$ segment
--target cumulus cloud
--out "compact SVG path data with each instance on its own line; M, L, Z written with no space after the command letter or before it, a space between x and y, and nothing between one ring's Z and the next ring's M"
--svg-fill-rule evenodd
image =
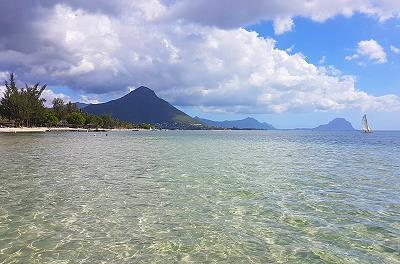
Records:
M101 102L97 99L95 98L91 98L88 96L84 95L83 94L80 98L79 102L89 104L97 104Z
M1 85L0 86L0 99L4 96L5 88L5 86Z
M5 89L6 89L5 85L3 85L5 80L7 80L9 76L9 73L4 71L0 71L0 100L4 95Z
M384 50L381 45L376 42L375 40L371 39L372 40L368 40L360 41L358 44L357 53L361 55L362 56L367 56L369 59L374 60L378 63L386 63L387 61L386 54Z
M289 22L289 18L302 17L310 18L315 21L322 22L338 15L342 15L347 17L351 16L355 13L360 13L375 17L381 22L393 17L399 17L400 11L400 2L396 0L387 0L383 1L369 0L343 0L337 1L315 0L310 1L290 0L283 1L279 0L249 0L245 1L241 0L221 0L217 1L211 0L179 0L174 3L168 11L168 17L175 19L177 18L198 23L203 25L216 26L223 28L234 28L256 23L263 20L272 21L283 17ZM292 23L283 23L289 28L292 28Z
M125 8L120 9L118 0L114 7L109 7L106 3L95 10L87 1L82 5L77 1L64 1L58 4L41 5L34 8L35 12L43 12L48 15L43 19L39 18L32 23L31 30L36 33L22 36L23 43L29 43L32 37L37 45L29 49L0 45L0 70L17 71L21 80L34 81L40 80L51 85L64 85L80 93L89 94L115 94L125 92L131 87L145 85L153 89L161 96L174 104L184 106L195 106L207 111L253 113L273 113L291 111L337 110L355 108L393 111L399 109L399 99L396 95L373 96L356 88L354 77L344 75L332 67L319 67L309 63L301 53L290 54L286 51L277 48L273 39L260 37L256 32L251 32L242 28L223 28L203 25L182 19L172 18L179 6L184 9L186 1L180 1L169 7L158 0L125 2ZM293 28L290 14L281 14L287 20L277 33ZM232 1L232 8L242 7L243 1ZM45 99L64 96L48 92ZM193 5L201 7L202 1L193 0ZM248 2L250 6L259 1L253 0ZM222 5L225 1L218 1L214 5ZM314 19L323 19L323 13ZM279 6L287 6L281 0ZM92 101L88 96L82 100Z
M391 44L390 49L394 54L400 54L400 49L392 45Z
M292 31L294 24L293 19L290 17L278 17L274 19L273 25L275 34L278 35L282 34L286 32Z
M72 101L71 97L62 93L57 93L52 90L53 89L47 88L43 91L43 92L41 97L46 100L45 103L46 106L52 106L52 101L56 98L60 98L65 101L63 102L68 102Z
M387 56L382 46L376 41L372 39L368 40L364 40L358 43L356 53L350 56L346 56L345 59L348 60L352 60L364 57L379 64L386 63L387 61Z
M294 45L292 45L288 48L284 50L288 53L292 53L294 49Z
M9 73L5 71L0 71L0 82L3 83L9 78Z

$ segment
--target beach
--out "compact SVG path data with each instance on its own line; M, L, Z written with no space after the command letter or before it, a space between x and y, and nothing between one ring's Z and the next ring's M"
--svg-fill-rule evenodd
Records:
M49 129L45 127L15 127L17 128L11 127L13 128L0 128L0 133L30 133L45 132L49 131Z
M98 132L98 130L96 129L77 128L67 127L20 127L14 128L0 128L0 133L34 133L55 132ZM140 128L136 129L116 128L108 129L99 128L100 132L112 131L117 132L138 131L152 131L149 129L144 129Z

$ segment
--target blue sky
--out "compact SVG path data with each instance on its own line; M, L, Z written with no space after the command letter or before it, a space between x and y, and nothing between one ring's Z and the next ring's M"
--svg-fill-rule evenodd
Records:
M216 120L236 119L251 116L280 128L313 127L337 117L344 117L359 128L361 116L367 112L373 129L400 129L400 2L396 0L377 1L373 0L344 0L337 2L322 0L305 1L297 0L280 1L248 0L178 0L135 0L100 0L91 2L71 0L33 1L1 1L0 8L5 15L0 17L0 77L5 78L9 72L15 72L19 81L31 83L39 81L49 84L44 96L49 103L55 96L66 100L97 103L117 98L142 85L152 88L158 95L189 114Z
M316 22L303 18L296 18L294 30L281 35L275 35L272 22L263 22L247 27L249 31L254 31L266 38L272 38L277 41L276 46L281 49L292 49L291 53L301 52L310 63L317 65L331 65L345 74L356 76L356 87L377 96L390 93L400 95L400 54L396 54L390 50L390 46L400 47L400 19L391 19L381 23L372 17L360 14L350 17L338 16L323 22ZM326 123L336 117L344 117L353 123L354 127L361 128L361 115L366 112L377 129L400 130L400 112L381 113L356 110L345 111L312 112L298 113L286 113L262 115L252 115L258 119L272 124L281 128L314 127L322 123ZM355 52L358 41L375 39L386 51L388 62L383 64L378 64L367 61L363 66L354 61L346 61L345 57ZM227 119L242 118L248 115L203 113L192 108L183 107L182 109L193 115L198 115L213 119L223 120Z
M322 57L325 56L325 64L334 66L344 73L356 76L358 87L370 91L374 94L381 95L388 93L398 93L400 85L400 77L398 73L400 69L400 58L399 54L395 54L390 51L390 45L400 47L400 19L392 19L382 23L377 22L374 18L359 14L348 18L339 16L322 23L314 22L307 19L295 19L296 26L294 30L285 34L275 36L272 28L271 23L263 23L249 27L249 30L253 30L265 37L271 37L277 40L277 47L284 49L293 46L293 52L301 52L306 56L308 61L314 64L318 65ZM365 66L360 66L352 61L346 61L344 57L354 53L357 43L361 40L368 40L373 38L385 49L388 56L388 63L382 64L367 63Z

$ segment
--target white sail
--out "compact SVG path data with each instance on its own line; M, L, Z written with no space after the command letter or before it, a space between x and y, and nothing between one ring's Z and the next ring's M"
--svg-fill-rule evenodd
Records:
M363 132L369 133L372 132L368 124L368 121L366 115L365 113L362 119L362 128Z

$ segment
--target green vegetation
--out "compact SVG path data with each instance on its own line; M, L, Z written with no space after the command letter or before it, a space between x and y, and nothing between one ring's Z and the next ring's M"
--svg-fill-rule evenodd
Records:
M125 128L129 129L138 128L151 128L151 125L146 124L136 125L120 121L115 119L110 116L99 116L86 114L74 104L69 101L66 105L63 100L59 98L54 99L52 103L52 108L47 108L44 106L45 100L41 96L47 85L40 86L39 82L32 86L25 85L25 88L17 88L14 74L11 73L9 80L4 82L6 89L3 97L0 101L0 123L12 123L18 126L45 126L49 127L62 126L85 127L92 128L104 128L108 129L115 128Z
M187 115L182 113L183 114L177 114L173 117L173 121L176 122L180 123L184 123L192 125L199 124L199 122L196 122L198 121L194 119Z
M54 111L47 109L44 112L44 124L49 127L57 126L60 122L60 120L54 112Z
M69 114L68 114L66 119L68 123L74 126L79 127L83 126L85 123L85 116L80 112L73 112Z
M42 86L38 83L33 86L28 86L26 83L25 88L17 89L14 74L10 74L9 81L5 81L5 85L6 89L3 97L0 102L0 114L10 120L14 120L17 125L24 125L28 126L33 125L37 125L44 119L42 119L44 111L44 104L45 100L40 97L42 93L46 87L46 85Z
M52 103L53 103L53 112L56 117L60 120L65 119L65 114L66 116L64 102L63 100L59 98L55 98Z

